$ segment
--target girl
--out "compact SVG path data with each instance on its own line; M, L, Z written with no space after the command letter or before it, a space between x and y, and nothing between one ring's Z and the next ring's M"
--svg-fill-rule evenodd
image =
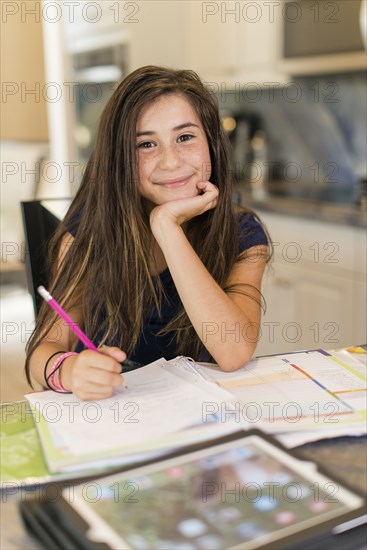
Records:
M28 381L33 377L40 383L60 391L71 391L82 399L99 399L111 396L114 387L123 383L120 362L127 357L141 364L147 364L161 357L168 359L186 354L197 360L214 359L224 371L235 371L250 359L255 349L261 314L261 281L268 256L268 239L262 227L249 210L235 210L232 200L229 141L221 125L217 102L193 71L147 66L133 72L119 85L102 114L94 148L80 187L64 220L60 225L51 243L52 294L101 349L101 353L83 349L67 326L44 304L40 312L35 330L28 344L26 370Z

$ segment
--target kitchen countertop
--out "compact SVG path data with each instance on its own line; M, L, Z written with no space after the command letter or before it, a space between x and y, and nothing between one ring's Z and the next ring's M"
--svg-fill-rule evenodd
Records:
M257 212L265 212L314 220L363 228L367 228L367 208L359 206L322 202L320 201L268 194L263 200L256 200L248 189L242 184L234 184L234 201L242 206L251 208Z

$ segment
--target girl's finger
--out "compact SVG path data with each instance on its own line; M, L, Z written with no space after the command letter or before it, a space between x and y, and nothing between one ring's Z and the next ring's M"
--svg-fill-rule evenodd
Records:
M197 183L197 187L201 189L202 190L210 189L210 187L215 187L211 182L207 181L201 181Z
M117 373L121 373L121 367L120 362L109 353L102 351L100 353L89 350L84 350L86 351L81 352L80 356L84 355L83 356L83 369L91 367L102 370Z
M112 372L107 372L98 368L91 368L88 372L88 381L95 386L99 386L100 388L105 387L115 387L123 384L123 379L120 373Z
M125 360L127 356L125 352L124 352L119 348L115 346L114 347L102 346L100 349L101 353L108 355L113 358L117 360L115 361L121 362Z

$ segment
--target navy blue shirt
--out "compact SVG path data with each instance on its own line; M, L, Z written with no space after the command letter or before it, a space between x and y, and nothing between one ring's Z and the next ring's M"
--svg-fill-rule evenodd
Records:
M177 352L174 333L169 333L158 336L158 332L166 326L176 315L182 304L168 267L159 276L163 287L166 298L162 304L160 317L155 307L151 309L144 325L136 347L129 359L144 365L163 357L170 359L177 357ZM254 246L263 245L268 245L268 240L264 230L260 223L250 214L245 212L241 212L237 214L239 238L239 252L241 253ZM80 342L77 347L76 351L80 351L84 348ZM113 342L106 342L106 345L117 345Z

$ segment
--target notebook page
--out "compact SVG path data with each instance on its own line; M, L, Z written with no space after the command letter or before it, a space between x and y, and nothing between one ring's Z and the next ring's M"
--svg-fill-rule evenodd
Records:
M189 376L178 376L165 360L160 360L145 367L125 374L124 378L128 386L127 390L120 387L111 398L98 401L82 401L72 394L64 395L46 391L26 395L27 399L48 422L50 430L59 435L69 451L76 455L81 454L108 451L114 448L129 448L166 435L202 421L203 417L203 403L210 402L219 406L228 399L227 391L222 392L217 386L203 380L199 383L194 376L194 384Z

